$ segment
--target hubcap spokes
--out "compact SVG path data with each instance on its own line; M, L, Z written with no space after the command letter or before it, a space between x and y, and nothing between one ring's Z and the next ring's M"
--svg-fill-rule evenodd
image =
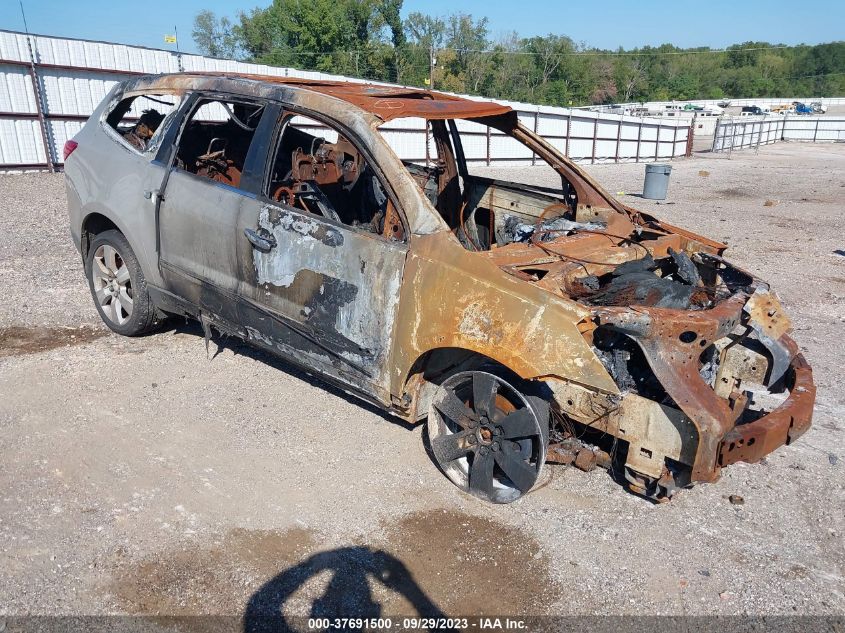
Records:
M443 421L442 432L432 439L432 448L443 470L455 472L453 466L458 463L462 481L457 483L475 495L495 501L500 493L509 491L512 499L530 490L537 478L541 461L537 458L538 448L542 443L538 422L527 402L517 402L521 407L508 412L503 407L514 407L512 389L495 376L482 372L471 373L472 385L466 380L442 390L432 405ZM458 393L471 394L471 402L462 400ZM499 393L501 387L511 398Z
M114 247L104 244L97 248L94 255L91 274L96 299L101 308L103 313L110 321L119 325L125 324L131 318L134 303L130 275L126 263Z

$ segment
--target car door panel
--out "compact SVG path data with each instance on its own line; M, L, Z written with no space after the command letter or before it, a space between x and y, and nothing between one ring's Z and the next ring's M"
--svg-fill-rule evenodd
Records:
M252 272L245 280L242 292L254 310L266 311L276 316L261 323L255 335L295 346L299 359L354 387L368 391L383 401L389 401L387 368L407 247L284 205L266 203L253 221L252 227L276 243L267 253L252 247Z
M241 207L245 201L255 201L244 193L174 168L168 181L165 201L162 205L160 213L160 229L161 261L164 274L175 292L187 298L192 298L186 290L188 286L203 282L234 296L237 288L238 263L232 239Z
M256 186L252 168L263 149L263 141L259 139L260 122L254 135L238 187L205 176L194 174L174 166L170 168L162 187L164 191L158 214L159 236L159 262L166 289L197 307L203 317L227 329L234 329L238 321L237 296L241 267L238 250L237 232L242 214L253 215L260 206L251 188ZM276 114L274 109L269 116L271 121L275 120Z

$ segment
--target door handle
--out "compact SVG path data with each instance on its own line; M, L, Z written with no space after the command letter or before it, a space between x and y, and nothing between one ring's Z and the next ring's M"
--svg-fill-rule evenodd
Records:
M264 253L268 252L277 245L276 239L271 233L264 236L249 228L243 230L245 236L256 249Z
M144 198L150 200L156 200L160 198L163 200L163 198L160 194L160 190L144 190L143 193Z

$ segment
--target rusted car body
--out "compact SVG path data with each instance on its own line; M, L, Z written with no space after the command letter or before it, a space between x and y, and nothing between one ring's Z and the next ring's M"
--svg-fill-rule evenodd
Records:
M412 423L428 418L433 453L441 468L459 487L491 501L510 501L529 490L545 460L606 467L635 492L661 502L692 482L717 480L721 468L737 461L753 462L804 433L810 424L815 394L811 370L789 335L790 322L769 285L724 260L725 245L676 227L620 203L552 145L521 124L509 107L412 89L270 77L182 74L138 78L117 86L73 142L78 145L66 164L72 235L90 269L98 232L108 229L122 233L135 255L157 315L181 313L269 350ZM462 149L462 134L472 127L500 132L558 173L562 185L550 188L499 181L470 174ZM205 153L187 155L188 116L206 99L240 99L246 104L237 123L253 137L237 159L233 141L211 138ZM171 98L174 107L144 153L121 144L111 113L132 97ZM436 157L421 165L398 159L379 130L386 122L410 118L424 121ZM371 178L372 216L350 220L338 206ZM294 141L286 122L305 115L340 132L332 142L301 127ZM99 286L94 268L94 300L119 284L109 278ZM105 307L128 320L129 314L112 303ZM137 301L138 279L125 302Z

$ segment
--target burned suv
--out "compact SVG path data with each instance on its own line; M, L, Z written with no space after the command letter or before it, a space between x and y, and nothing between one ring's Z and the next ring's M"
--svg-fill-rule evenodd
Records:
M548 141L524 126L510 107L406 88L258 76L182 74L139 77L116 86L65 150L71 228L98 311L109 328L128 337L149 332L168 314L197 318L206 330L241 337L410 422L426 420L432 455L444 473L461 489L493 502L509 502L531 490L545 461L604 466L634 492L658 501L695 482L717 480L721 468L738 461L753 462L808 430L815 394L811 371L789 335L790 321L767 284L723 259L725 245L676 227L620 203ZM544 178L542 184L494 180L472 159L481 144L515 148L534 169L513 172ZM400 147L412 160L401 160L391 147Z

